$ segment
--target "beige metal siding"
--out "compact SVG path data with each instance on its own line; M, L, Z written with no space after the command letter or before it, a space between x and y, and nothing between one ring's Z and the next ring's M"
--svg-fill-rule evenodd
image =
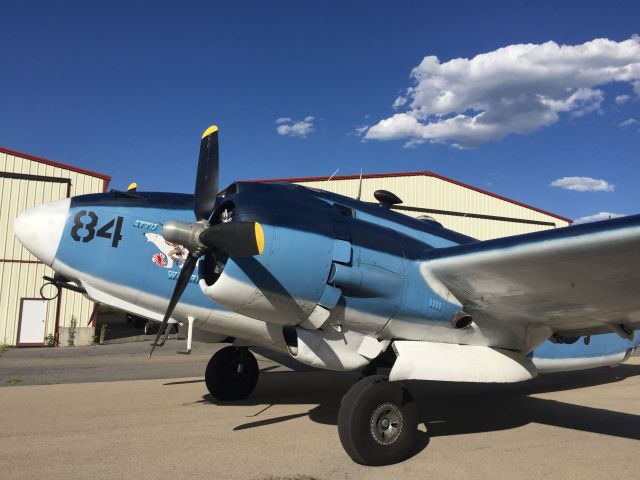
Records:
M389 190L402 199L405 206L505 217L554 223L556 227L499 220L470 218L443 214L428 214L448 228L473 237L483 240L537 231L545 229L567 226L568 222L553 216L545 214L518 204L436 177L425 175L399 176L363 178L362 191L362 201L376 202L373 193L379 189ZM330 180L296 182L302 185L326 190L354 198L357 194L359 178ZM416 217L425 213L403 211L405 214Z
M42 275L53 276L53 270L40 262L19 243L13 234L13 223L16 216L26 209L48 202L66 198L68 193L72 196L103 191L104 179L18 156L0 152L0 172L4 172L70 179L71 183L69 191L67 184L49 181L6 178L0 178L0 344L15 345L17 340L21 298L40 298L40 289L44 282ZM54 334L55 326L57 302L60 301L60 327L69 326L73 317L77 318L78 326L86 326L93 308L93 303L80 294L64 291L59 299L49 301L45 335Z

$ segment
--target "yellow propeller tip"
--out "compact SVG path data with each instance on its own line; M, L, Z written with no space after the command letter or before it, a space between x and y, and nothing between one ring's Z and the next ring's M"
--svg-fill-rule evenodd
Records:
M138 186L136 182L131 182L133 183L130 183L127 189L129 191L136 190Z
M218 127L215 125L211 125L210 127L205 130L202 136L203 139L208 136L212 134L217 131L218 131Z
M257 222L256 221L254 225L255 229L255 233L256 241L258 251L259 256L264 250L264 233L261 224Z

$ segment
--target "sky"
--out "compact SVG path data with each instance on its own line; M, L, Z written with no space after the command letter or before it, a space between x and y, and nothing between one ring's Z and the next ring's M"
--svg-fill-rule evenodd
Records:
M428 170L570 218L583 219L640 213L640 37L640 1L507 1L503 2L333 1L186 1L35 2L27 0L3 4L0 49L0 146L112 175L112 187L122 189L135 180L142 190L192 192L201 133L213 122L220 127L221 186L237 180L331 175L338 168L340 174L375 173Z

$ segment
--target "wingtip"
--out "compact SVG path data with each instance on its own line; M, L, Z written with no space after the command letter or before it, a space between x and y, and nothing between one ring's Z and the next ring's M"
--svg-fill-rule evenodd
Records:
M217 125L212 125L206 129L202 135L202 139L218 131L218 129Z

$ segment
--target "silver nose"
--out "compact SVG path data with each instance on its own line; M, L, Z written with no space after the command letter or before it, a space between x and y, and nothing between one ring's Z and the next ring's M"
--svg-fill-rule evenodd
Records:
M14 233L23 246L45 264L52 266L62 235L69 211L70 199L63 199L26 210L18 215L14 222Z

